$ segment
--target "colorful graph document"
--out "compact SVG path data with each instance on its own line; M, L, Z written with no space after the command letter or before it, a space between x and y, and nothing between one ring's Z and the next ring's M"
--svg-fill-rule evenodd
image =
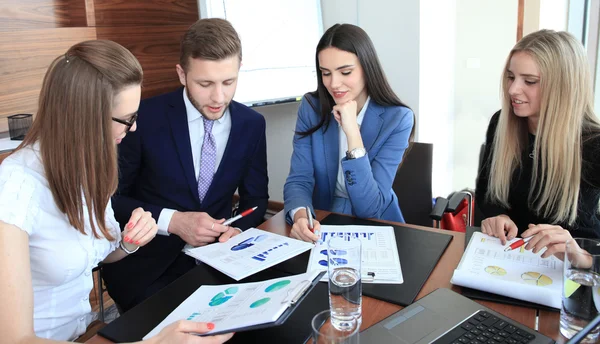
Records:
M362 250L361 272L363 277L370 277L370 273L374 273L374 279L363 278L362 283L397 284L403 284L403 276L393 227L383 226L351 226L321 225L320 239L312 250L309 261L307 271L327 271L328 265L327 242L331 237L354 238L361 240ZM329 275L325 274L321 281L327 281Z
M502 245L500 239L479 232L475 232L472 237L458 267L454 272L451 282L454 284L540 304L555 308L561 308L561 300L563 273L563 262L555 257L541 258L542 251L535 254L531 251L525 250L524 246L505 253L504 249L512 242Z
M220 271L230 277L238 281L253 274L275 265L306 251L312 248L313 244L275 234L254 228L251 228L223 243L218 243L196 248L186 251L187 254Z
M262 282L213 286L201 286L172 312L156 327L146 335L145 340L157 334L165 327L179 320L183 319L200 322L211 322L215 324L215 328L212 332L228 332L256 325L276 322L283 313L291 306L300 295L307 291L317 277L319 272L312 272L303 274L274 279Z

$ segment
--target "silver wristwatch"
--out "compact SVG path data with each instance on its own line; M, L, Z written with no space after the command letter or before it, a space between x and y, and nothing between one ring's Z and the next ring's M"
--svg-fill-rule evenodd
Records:
M346 158L349 159L356 159L362 157L366 155L366 149L361 147L362 148L355 148L350 151L347 151L346 154Z
M120 248L125 252L128 254L131 254L136 252L139 248L139 246L136 246L136 248L132 250L126 249L128 248L124 245L123 241L120 241L119 244Z

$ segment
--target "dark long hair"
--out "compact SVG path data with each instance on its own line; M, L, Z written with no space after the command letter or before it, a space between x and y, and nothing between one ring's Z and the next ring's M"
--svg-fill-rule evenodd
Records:
M305 97L315 112L320 113L320 120L318 124L306 131L296 133L304 137L310 135L324 126L326 130L331 122L331 112L335 103L332 96L329 93L323 83L322 75L319 71L319 53L326 48L333 47L356 55L363 70L367 93L371 98L371 100L382 106L401 106L409 108L406 104L404 104L394 92L388 82L377 56L375 48L371 40L365 31L357 26L349 24L336 24L327 30L321 38L316 49L315 59L317 72L317 79L318 83L316 91L307 93ZM412 142L416 125L416 119L411 131L409 142ZM315 98L319 100L320 106L319 110L311 98Z

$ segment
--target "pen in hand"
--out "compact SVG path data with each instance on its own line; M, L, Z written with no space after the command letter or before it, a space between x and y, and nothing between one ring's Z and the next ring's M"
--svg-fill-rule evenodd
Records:
M513 250L518 248L526 244L533 236L527 238L518 240L514 242L504 249L505 252Z
M306 206L305 209L307 214L308 220L308 225L310 230L313 231L314 229L314 223L312 215L312 213L309 206ZM321 231L317 230L313 232L315 235L319 237L318 241L316 242L320 242L320 232Z

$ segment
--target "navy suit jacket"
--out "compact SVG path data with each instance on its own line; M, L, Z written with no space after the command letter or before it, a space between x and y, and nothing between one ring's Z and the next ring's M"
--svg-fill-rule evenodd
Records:
M231 129L223 157L202 204L199 199L189 135L188 122L183 96L183 87L174 92L143 100L140 105L136 131L128 134L119 146L119 165L120 173L118 190L112 202L116 218L123 228L127 223L134 208L141 207L150 212L157 221L163 207L183 211L204 211L216 219L232 217L232 198L237 189L240 197L239 208L244 210L258 205L258 210L236 222L234 226L245 229L259 225L263 220L268 201L268 183L266 153L265 121L262 115L239 103L232 101L229 106L231 118ZM185 243L178 235L163 236L158 234L150 243L118 262L105 265L103 274L111 295L117 302L126 304L138 293L166 272L181 253Z

